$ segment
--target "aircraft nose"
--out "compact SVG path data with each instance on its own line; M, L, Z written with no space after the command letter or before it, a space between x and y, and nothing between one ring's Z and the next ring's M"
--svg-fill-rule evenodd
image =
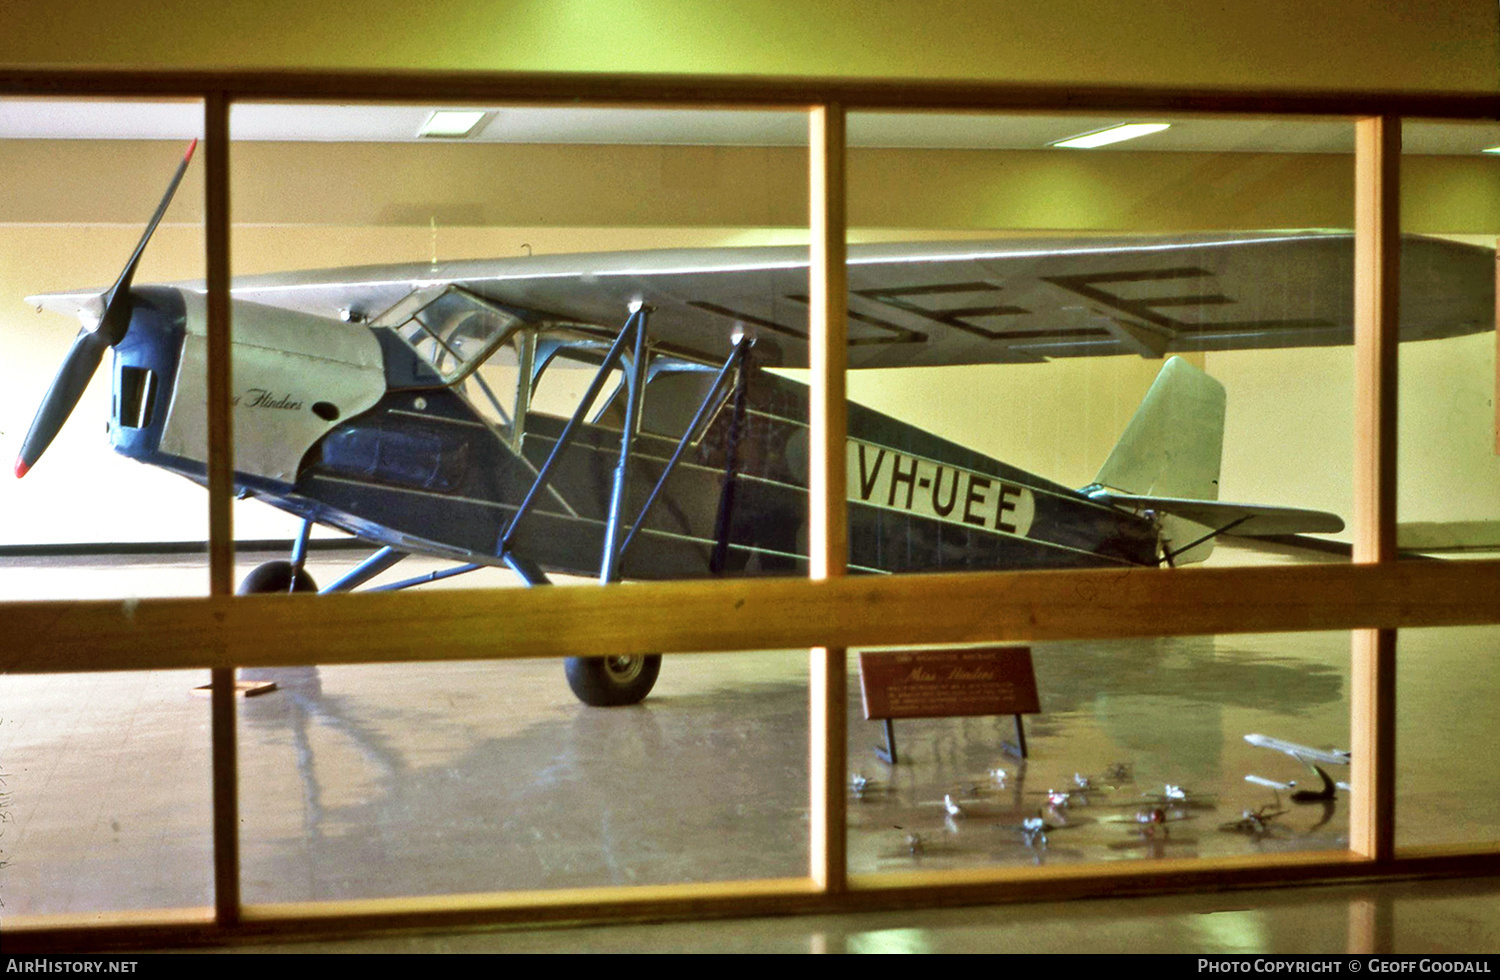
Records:
M15 470L18 479L25 475L50 445L83 395L99 365L106 349L118 346L128 333L134 305L131 287L142 253L170 204L190 161L197 143L196 138L189 146L156 210L131 256L115 283L99 297L100 316L92 329L87 325L80 331L37 412L21 450Z

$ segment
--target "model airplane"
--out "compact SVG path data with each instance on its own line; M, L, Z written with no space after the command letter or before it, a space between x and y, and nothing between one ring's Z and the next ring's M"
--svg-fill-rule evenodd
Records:
M1349 766L1352 757L1348 751L1319 749L1260 734L1252 734L1244 736L1246 742L1255 746L1282 752L1307 765L1320 779L1320 788L1316 790L1295 790L1295 782L1278 783L1258 777L1246 776L1247 780L1278 790L1293 790L1291 798L1294 802L1321 802L1334 800L1337 789L1350 790L1349 784L1333 780L1322 766L1329 765Z
M1248 808L1243 809L1239 819L1221 824L1218 829L1222 832L1245 834L1258 841L1273 834L1278 825L1272 822L1279 817L1289 812L1279 806L1279 797L1277 804L1268 804L1252 810Z
M240 591L312 591L303 563L309 527L324 523L382 548L322 592L362 586L413 552L455 560L454 569L381 587L399 588L487 566L506 565L534 586L556 571L601 579L805 573L807 388L761 368L806 362L806 249L774 248L622 253L297 273L237 281L232 292L234 488L302 518L305 526L290 559L257 568ZM1348 235L1276 234L958 245L900 244L850 249L850 366L1041 361L1064 356L1349 343L1352 252ZM1217 501L1224 389L1185 361L1170 359L1093 484L1079 490L1048 481L856 404L848 407L849 566L857 572L1160 565L1202 560L1217 536L1339 532L1344 523L1331 513ZM80 398L108 348L114 350L111 443L120 454L205 482L206 298L202 284L134 286L135 267L191 158L191 147L127 266L110 289L34 297L39 306L78 315L84 326L41 405L15 465L18 477L35 465ZM1403 272L1416 276L1406 337L1450 336L1492 327L1493 253L1443 242L1412 239L1403 255ZM572 689L588 704L631 704L647 695L659 671L659 656L570 659L565 667ZM566 362L590 368L593 379L567 418L533 404L550 373Z

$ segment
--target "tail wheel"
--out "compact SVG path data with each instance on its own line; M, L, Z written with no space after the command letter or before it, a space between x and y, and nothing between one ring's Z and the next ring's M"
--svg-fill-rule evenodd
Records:
M291 562L283 560L275 560L259 565L247 575L238 588L237 595L290 593L317 593L317 586L311 575L304 569L297 571L294 588Z
M569 658L565 660L565 673L570 687L579 700L588 705L604 707L628 705L638 703L649 694L659 675L661 658L658 654L585 658Z

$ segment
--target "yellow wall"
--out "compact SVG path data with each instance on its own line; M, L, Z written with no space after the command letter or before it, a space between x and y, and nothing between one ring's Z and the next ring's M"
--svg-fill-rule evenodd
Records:
M281 225L555 226L806 228L806 152L799 148L311 143L236 143L233 153L233 214L236 222ZM1184 153L855 149L849 157L849 214L853 228L992 232L1015 228L1082 231L1207 230L1238 228L1348 228L1352 220L1352 159L1336 154L1254 153ZM182 148L165 142L0 140L0 223L139 223L149 214ZM1409 156L1404 160L1402 210L1408 231L1486 234L1500 225L1500 156ZM173 221L202 221L201 168L191 168L174 205Z
M51 0L44 2L13 1L0 6L0 63L212 67L427 68L854 76L1185 85L1495 90L1498 82L1497 11L1493 0L1452 0L1383 4L1359 0L1286 0L1209 4L1196 0L714 0L368 0L355 4L310 3L305 0L245 0L217 5L187 0Z

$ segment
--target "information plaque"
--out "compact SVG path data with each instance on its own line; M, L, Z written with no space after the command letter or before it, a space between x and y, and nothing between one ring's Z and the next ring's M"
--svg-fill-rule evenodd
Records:
M887 748L880 756L890 763L897 761L892 720L906 718L1011 715L1016 718L1019 755L1027 755L1021 715L1040 712L1039 701L1030 647L950 648L860 653L859 660L864 714L867 719L886 721Z

